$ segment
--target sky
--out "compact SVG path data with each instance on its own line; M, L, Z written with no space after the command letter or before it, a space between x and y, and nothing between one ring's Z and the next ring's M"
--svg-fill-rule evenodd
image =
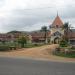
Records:
M48 28L50 24L51 25L57 14L57 11L59 15L63 22L63 23L68 22L69 22L69 25L70 23L72 27L75 27L75 0L0 0L0 32L3 33L8 32L13 30L26 31L32 31L41 29L42 26L48 26Z

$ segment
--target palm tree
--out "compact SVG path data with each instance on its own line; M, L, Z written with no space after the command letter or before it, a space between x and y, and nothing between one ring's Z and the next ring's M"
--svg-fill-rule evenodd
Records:
M47 42L47 30L48 32L47 26L43 26L41 29L41 31L45 32L44 33L44 38L46 44Z
M69 23L68 22L63 25L64 32L66 36L67 41L68 39L68 35L69 27Z
M63 27L65 34L65 40L69 42L70 44L70 40L68 39L70 39L70 35L71 29L72 28L70 24L67 22L63 25Z

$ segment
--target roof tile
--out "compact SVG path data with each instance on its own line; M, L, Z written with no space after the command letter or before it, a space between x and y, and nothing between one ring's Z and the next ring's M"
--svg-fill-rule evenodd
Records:
M55 19L52 24L54 26L58 25L61 26L63 25L63 23L59 16L57 15Z

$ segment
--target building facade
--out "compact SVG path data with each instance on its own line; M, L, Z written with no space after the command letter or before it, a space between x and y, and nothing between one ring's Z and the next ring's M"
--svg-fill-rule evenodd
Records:
M51 37L50 39L51 43L55 43L55 44L60 42L62 39L64 35L64 29L62 29L63 25L63 22L62 21L58 15L58 13L55 19L51 25L50 24Z

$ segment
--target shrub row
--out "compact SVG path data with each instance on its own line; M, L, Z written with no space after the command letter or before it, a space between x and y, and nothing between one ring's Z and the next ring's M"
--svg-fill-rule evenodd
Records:
M0 45L0 51L7 51L12 50L16 50L16 46L12 46L4 45Z
M8 51L9 50L9 46L5 45L0 45L0 51Z
M63 39L60 43L60 47L67 47L68 46L68 42L64 40Z

